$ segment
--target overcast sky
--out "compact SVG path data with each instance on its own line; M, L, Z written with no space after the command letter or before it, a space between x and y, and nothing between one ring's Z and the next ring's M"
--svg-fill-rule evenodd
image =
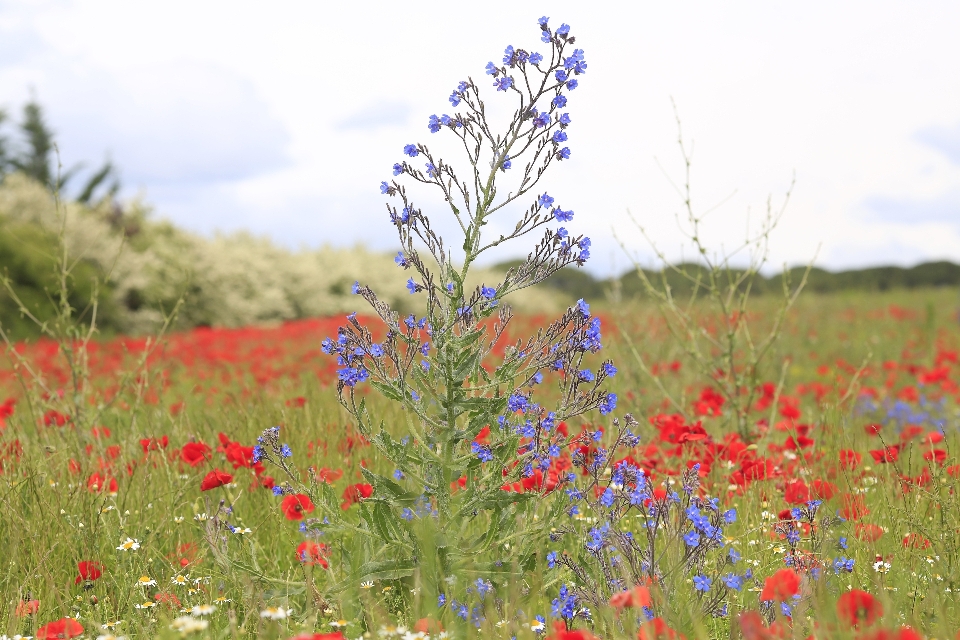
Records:
M426 127L429 114L452 111L446 96L466 75L489 85L483 66L501 58L505 45L539 49L537 19L546 12L554 26L566 21L586 54L589 70L570 97L572 160L553 166L547 186L562 207L577 212L570 230L594 237L593 269L602 275L630 263L614 240L614 231L645 262L652 253L626 213L629 209L671 259L681 255L682 238L673 219L681 204L669 181L683 179L671 99L676 102L686 137L694 139L693 184L695 204L704 209L724 203L709 216L704 236L714 248L735 246L750 215L756 221L770 196L779 205L794 176L797 180L786 215L772 239L772 263L805 263L818 252L818 265L833 268L960 258L960 3L952 2L559 2L544 3L308 2L175 1L0 2L0 104L16 114L32 90L45 107L67 167L83 159L93 166L109 156L121 168L125 196L142 195L160 215L202 233L243 228L267 234L288 246L359 243L390 250L396 244L377 187L408 142L434 142Z

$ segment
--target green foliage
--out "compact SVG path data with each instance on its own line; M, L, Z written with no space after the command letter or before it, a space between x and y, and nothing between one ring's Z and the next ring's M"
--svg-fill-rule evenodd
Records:
M0 325L12 339L16 340L39 334L37 324L24 314L24 310L42 323L53 321L57 314L58 283L55 268L58 258L58 243L56 235L45 231L37 225L13 222L0 218L0 277L9 278L13 291L25 309L20 307L9 291L0 288ZM109 334L119 329L118 310L108 287L100 289L96 284L104 275L96 265L86 260L79 260L70 274L68 303L80 312L75 320L82 322L90 320L90 302L93 297L99 300L98 326Z

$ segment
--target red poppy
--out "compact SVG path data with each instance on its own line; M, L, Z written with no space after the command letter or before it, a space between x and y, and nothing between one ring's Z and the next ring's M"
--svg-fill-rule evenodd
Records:
M201 483L201 491L206 491L228 484L233 481L233 476L218 469L214 469L205 476Z
M883 425L875 424L865 425L864 429L867 435L878 435Z
M613 595L610 599L610 605L617 609L649 607L651 604L651 599L648 587L636 586L632 589L623 591Z
M810 500L810 493L808 487L803 481L798 479L786 484L785 489L785 501L789 504L804 504Z
M837 492L837 487L832 483L819 479L814 479L811 487L813 495L818 499L825 500L830 500Z
M799 574L792 569L786 568L778 570L773 576L766 579L765 583L760 595L760 601L769 601L774 600L783 602L789 600L795 595L799 593L801 578Z
M641 625L638 634L638 640L685 640L685 636L671 629L661 617L656 617Z
M572 630L568 630L563 622L554 622L554 633L548 636L545 640L600 640L588 631L582 629Z
M940 465L944 464L947 458L947 452L942 449L931 449L923 454L924 461L935 462Z
M854 450L846 449L842 449L839 453L840 462L843 469L852 470L856 469L859 465L862 459L862 455Z
M847 520L859 520L871 512L866 507L863 495L846 493L842 497L842 507L840 515Z
M875 542L884 534L884 530L876 524L870 524L858 523L855 529L855 534L858 539L862 541Z
M116 479L110 476L102 475L98 472L94 472L88 479L87 486L91 492L101 492L106 488L110 494L116 494L118 491L118 484Z
M857 636L857 640L923 640L923 636L910 627L901 627L898 631L893 631L881 629L865 634ZM960 640L960 635L957 639Z
M314 511L315 507L308 495L302 494L296 494L285 497L281 504L281 509L288 520L302 520L304 513L310 513Z
M203 442L192 442L184 445L181 451L181 456L182 460L191 466L197 466L210 458L211 447Z
M322 543L318 543L311 541L303 541L297 548L297 557L300 562L307 565L319 565L326 570L328 567L328 563L326 559L328 552L327 546Z
M155 450L165 449L168 445L169 441L168 436L165 435L159 438L147 438L139 440L144 453Z
M899 452L899 446L895 445L885 447L879 450L870 450L869 452L877 464L882 464L890 462L895 462L898 460Z
M868 626L874 623L883 613L883 608L880 602L871 594L862 590L853 589L841 595L837 602L837 613L841 620L851 626L858 626L861 622Z
M47 624L41 627L37 631L36 638L39 640L54 640L67 638L71 638L82 635L85 630L77 620L67 617Z
M25 617L37 613L40 604L38 600L34 599L26 601L22 600L17 604L15 612L17 617Z
M931 542L920 534L914 533L908 533L903 539L903 546L906 548L926 549L931 546Z
M740 615L738 621L743 640L785 640L792 637L792 634L787 627L775 622L769 627L766 626L760 613L756 611L749 611Z
M323 466L317 473L317 479L328 484L332 484L337 480L341 478L343 474L343 469L338 469L332 470Z
M344 491L341 506L342 510L347 510L351 505L358 502L362 499L369 498L373 493L373 488L371 484L359 483L347 487Z
M102 575L103 565L97 561L80 561L78 564L78 570L79 574L75 580L75 584L79 584L83 581L95 581Z

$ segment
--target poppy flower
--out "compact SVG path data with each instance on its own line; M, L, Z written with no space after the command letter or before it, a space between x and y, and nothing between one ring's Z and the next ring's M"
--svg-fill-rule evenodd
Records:
M546 640L597 640L599 639L588 631L582 629L572 630L567 629L565 623L559 621L554 623L554 633L548 636Z
M830 500L837 492L837 487L832 483L819 479L815 479L811 485L812 493L817 499L824 500Z
M116 494L118 491L118 484L116 479L110 476L102 475L98 472L94 472L88 479L87 484L88 489L92 492L101 492L106 488L110 494Z
M926 549L931 546L931 542L920 534L914 533L908 533L903 539L903 547L906 548Z
M671 629L663 619L658 616L642 624L638 633L638 640L685 640L685 636Z
M298 560L302 563L308 565L320 565L323 569L328 569L328 563L325 556L329 553L325 544L311 541L303 541L298 546L296 552Z
M167 448L169 441L168 436L165 435L159 438L146 438L139 441L144 453L148 453L150 451L154 451Z
M883 615L883 608L880 602L871 594L862 590L853 589L841 595L837 602L837 613L841 620L851 626L856 626L862 623L867 626L872 624Z
M651 599L648 587L636 586L632 589L623 591L613 595L610 599L610 605L617 609L649 607L651 604Z
M789 600L795 595L799 593L801 578L799 574L792 569L787 568L778 570L774 575L766 579L760 595L760 601L769 601L774 600L783 602Z
M358 502L362 499L369 498L373 493L373 489L372 485L364 483L359 483L346 487L342 496L344 501L341 504L341 509L346 510L353 504Z
M862 459L862 455L854 450L846 449L842 449L839 453L840 463L842 468L848 470L853 470L858 467Z
M855 534L858 539L862 541L875 542L884 534L884 530L876 524L870 524L858 523L855 529Z
M215 469L207 474L201 482L201 491L206 491L228 484L233 481L233 476L218 469Z
M285 497L281 504L281 509L287 519L292 520L301 520L304 513L310 513L314 511L315 507L310 498L305 494L296 494Z
M881 431L882 425L876 424L865 425L864 429L867 435L879 435L880 431Z
M39 608L39 601L35 599L26 601L22 600L18 602L15 612L17 617L24 617L35 614Z
M211 447L203 442L191 442L184 445L181 451L181 459L191 466L196 466L203 463L205 460L210 459Z
M332 484L343 476L343 469L336 469L332 470L328 468L324 467L317 471L317 479L328 484Z
M924 640L922 636L916 631L909 627L901 627L898 631L892 631L883 629L879 629L869 633L857 636L857 640Z
M804 504L810 500L810 494L809 489L805 483L801 480L795 480L786 484L785 489L785 501L789 504Z
M75 584L79 584L83 581L95 581L102 575L103 565L97 561L80 561L78 564L78 570L79 574L75 580Z
M931 449L923 454L924 461L935 462L940 465L944 464L947 458L947 452L942 449Z
M39 640L53 640L77 637L84 633L84 629L79 622L75 619L67 617L47 624L41 627L37 631L36 638Z
M895 462L898 460L899 452L899 446L895 445L893 446L887 446L879 450L870 450L869 452L877 464L882 464L890 462Z
M749 611L740 615L738 621L743 640L785 640L792 637L790 629L776 621L769 627L766 626L761 615L758 611Z
M845 493L842 497L842 507L840 514L845 520L859 520L870 513L865 504L864 495Z

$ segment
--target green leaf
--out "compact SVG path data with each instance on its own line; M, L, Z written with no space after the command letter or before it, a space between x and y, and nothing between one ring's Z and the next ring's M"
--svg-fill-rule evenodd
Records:
M377 381L371 381L371 385L387 398L398 402L402 402L404 398L402 392L394 386L385 384Z

